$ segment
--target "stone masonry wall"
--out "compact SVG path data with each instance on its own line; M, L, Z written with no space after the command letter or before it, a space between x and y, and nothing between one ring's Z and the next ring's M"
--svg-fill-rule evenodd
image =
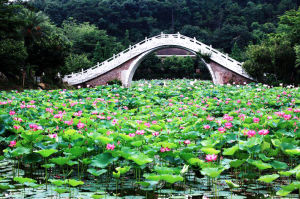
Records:
M213 72L214 72L216 78L216 82L219 84L224 84L236 82L234 83L238 84L243 84L244 82L249 83L253 82L253 81L247 78L243 77L239 75L234 72L227 69L212 61L209 63L211 67Z

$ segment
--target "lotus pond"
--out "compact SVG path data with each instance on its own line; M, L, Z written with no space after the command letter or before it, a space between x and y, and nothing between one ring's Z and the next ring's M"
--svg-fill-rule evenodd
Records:
M136 82L131 88L125 88L115 85L73 90L54 90L50 91L34 90L0 92L0 139L1 143L0 170L0 198L242 198L298 198L300 187L300 132L299 128L300 106L300 94L298 88L277 87L271 88L262 84L238 85L214 85L210 82L191 80L153 81Z

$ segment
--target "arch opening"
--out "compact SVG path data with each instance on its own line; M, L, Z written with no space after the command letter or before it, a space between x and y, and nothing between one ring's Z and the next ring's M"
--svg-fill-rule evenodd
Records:
M133 79L154 79L177 78L188 78L204 80L210 80L216 83L215 81L214 74L209 64L204 61L201 57L197 56L197 52L187 48L180 46L161 46L156 48L149 50L138 56L131 64L128 70L124 71L121 79L124 86L129 87ZM187 56L189 58L182 58L186 56L179 57L175 55L169 55L163 58L163 59L155 57L154 53L163 49L174 49L174 48L183 50L189 53L187 55L193 55L193 58ZM169 64L173 61L177 61L182 62L187 62L188 67L180 66L175 66L171 69ZM148 66L148 68L139 68L145 66L144 61L150 63L152 62L157 63L157 66ZM144 75L139 73L147 73ZM150 61L146 60L150 58ZM193 74L187 74L191 72ZM163 63L168 62L169 63Z

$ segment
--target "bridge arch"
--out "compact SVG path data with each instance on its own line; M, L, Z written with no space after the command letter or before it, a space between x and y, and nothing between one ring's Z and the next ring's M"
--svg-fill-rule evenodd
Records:
M122 71L121 77L121 81L122 83L125 87L129 87L130 86L134 75L137 69L140 65L146 58L148 55L154 52L162 49L171 48L176 48L183 49L192 53L194 54L198 53L193 50L194 49L187 48L183 46L177 45L162 45L149 50L145 52L140 55L132 62L127 70ZM217 84L216 78L210 65L205 62L206 61L202 59L201 61L205 64L210 74L212 80L214 84Z
M116 55L101 63L97 63L95 66L77 73L73 73L65 76L62 80L70 85L86 85L88 84L94 86L106 84L108 81L116 79L121 80L124 86L130 86L134 72L145 57L145 56L154 51L162 48L175 47L185 49L191 52L200 52L203 54L210 54L210 62L205 64L207 67L215 84L224 84L232 82L236 82L238 83L255 81L244 70L241 63L231 58L226 54L224 54L213 48L198 41L194 38L190 38L179 34L165 34L161 34L150 38L148 38L132 46Z

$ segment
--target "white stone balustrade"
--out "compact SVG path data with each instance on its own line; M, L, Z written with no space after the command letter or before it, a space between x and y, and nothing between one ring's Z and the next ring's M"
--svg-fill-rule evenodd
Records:
M85 82L103 74L117 67L131 59L134 58L143 53L153 49L157 49L169 47L177 47L185 49L192 52L200 52L203 54L209 54L211 55L210 59L215 62L228 69L240 75L249 79L253 79L243 70L241 63L229 57L228 58L228 54L224 54L213 48L203 43L198 41L194 38L190 38L180 34L181 33L173 34L165 34L161 33L161 34L150 38L146 38L142 41L128 48L116 55L101 63L98 63L94 66L86 70L80 72L67 75L62 80L70 85L76 85Z

